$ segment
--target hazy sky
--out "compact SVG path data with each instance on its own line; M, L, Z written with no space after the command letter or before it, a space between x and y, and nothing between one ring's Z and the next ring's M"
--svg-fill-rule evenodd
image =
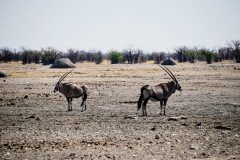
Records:
M171 51L175 48L184 45L190 47L198 46L199 47L206 47L213 50L215 47L226 46L227 41L234 40L240 40L240 0L0 0L0 47L8 47L18 49L23 46L29 49L39 49L48 47L52 47L64 51L70 48L88 51L93 49L105 52L114 49L121 51L130 47L134 49L141 49L146 52L159 51Z

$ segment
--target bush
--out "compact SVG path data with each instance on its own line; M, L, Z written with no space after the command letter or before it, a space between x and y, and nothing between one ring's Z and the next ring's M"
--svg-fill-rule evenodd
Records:
M234 57L236 61L236 63L240 63L240 40L232 40L230 44L229 42L228 44Z
M0 61L9 62L13 61L14 59L14 53L11 49L6 47L7 48L1 48L0 51Z
M22 48L23 51L21 52L22 54L21 53L22 60L22 64L29 64L33 62L33 51L28 49Z
M48 47L50 48L44 49L41 50L42 56L42 63L45 65L53 64L55 61L57 57L57 50L54 49L54 48Z
M115 52L110 53L109 58L111 60L111 64L115 64L122 63L123 57L121 53L117 52L113 51Z
M185 54L186 58L190 63L194 63L197 56L197 51L196 51L192 49L187 49L186 53Z
M100 64L103 60L103 53L102 55L101 51L97 51L97 52L91 54L93 54L94 60L96 64Z
M154 63L159 64L160 64L160 62L164 60L166 57L166 53L164 52L153 52L152 55L153 53L153 57Z
M214 54L212 51L206 49L202 49L200 50L201 54L202 55L203 55L207 63L207 64L211 64L212 62L212 61Z

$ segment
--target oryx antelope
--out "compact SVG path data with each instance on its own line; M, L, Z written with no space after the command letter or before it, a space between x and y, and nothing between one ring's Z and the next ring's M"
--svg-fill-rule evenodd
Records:
M85 109L86 111L86 106L87 92L88 88L83 84L82 86L79 86L75 84L71 83L61 83L68 74L74 70L72 68L72 70L64 74L59 80L56 84L54 89L54 93L58 91L64 95L65 95L66 98L68 102L68 111L72 111L72 102L73 98L77 98L82 97L82 104L81 102L82 110L81 109L82 113Z
M165 113L166 104L169 97L177 90L182 91L181 88L181 87L176 78L170 70L165 66L159 65L162 69L166 71L172 79L173 81L166 83L162 83L158 85L154 86L146 85L141 88L141 94L139 98L138 105L138 110L142 107L143 116L147 116L146 105L149 99L150 100L155 102L160 101L160 105L161 109L160 114L162 117L162 106L164 106L163 116L167 115ZM143 100L143 105L142 103Z

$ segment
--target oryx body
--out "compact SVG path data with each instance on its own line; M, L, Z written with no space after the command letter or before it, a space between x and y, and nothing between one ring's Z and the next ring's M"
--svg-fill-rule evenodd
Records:
M173 81L166 83L162 83L158 85L154 86L146 85L141 88L141 94L139 98L138 105L138 110L142 107L143 116L147 116L146 107L146 105L148 102L150 100L155 102L160 101L160 106L161 108L160 115L162 115L162 106L164 106L164 108L163 115L165 116L166 103L167 103L169 97L177 90L181 91L181 87L175 77L168 68L160 66L162 68L168 73L173 80Z
M54 93L58 91L63 94L66 98L68 102L68 111L72 111L72 102L73 98L77 98L82 97L82 101L81 105L82 107L82 111L86 110L86 106L87 92L88 88L84 84L80 86L76 84L72 83L61 83L63 80L72 70L69 72L64 74L59 80L56 85L54 89Z

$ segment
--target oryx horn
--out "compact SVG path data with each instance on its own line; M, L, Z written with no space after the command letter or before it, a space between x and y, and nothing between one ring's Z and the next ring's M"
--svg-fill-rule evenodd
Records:
M72 72L75 68L70 71L66 73L61 77L57 83L57 84L62 82L67 75Z
M177 79L176 78L170 70L165 66L159 65L162 69L166 71L173 80L177 83L178 83Z

